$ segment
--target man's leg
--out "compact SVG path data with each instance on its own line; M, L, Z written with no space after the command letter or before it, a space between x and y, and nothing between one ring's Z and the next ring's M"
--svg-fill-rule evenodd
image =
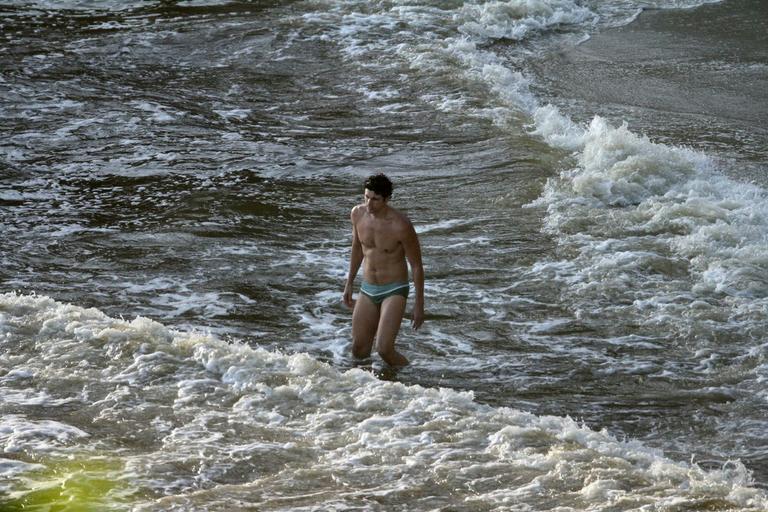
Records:
M380 314L376 336L377 350L381 357L391 366L403 366L408 364L408 360L401 354L395 350L395 340L400 328L406 305L406 298L399 295L394 295L384 300L381 306L381 314Z
M379 308L364 294L360 293L356 301L352 318L352 352L354 357L359 358L366 358L370 356L379 320Z

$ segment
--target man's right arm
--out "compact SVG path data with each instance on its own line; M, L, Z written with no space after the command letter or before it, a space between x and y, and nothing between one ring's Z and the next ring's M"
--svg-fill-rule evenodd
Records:
M357 235L357 228L356 224L357 218L357 206L351 210L350 218L352 225L352 242L349 266L349 270L343 294L343 301L346 306L350 308L354 308L354 302L352 299L353 284L363 260L363 254L362 245Z

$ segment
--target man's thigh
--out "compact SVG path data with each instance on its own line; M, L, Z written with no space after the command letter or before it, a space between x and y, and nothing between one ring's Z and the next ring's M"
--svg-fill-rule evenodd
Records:
M379 322L379 307L372 302L368 297L361 293L356 301L352 319L352 332L353 344L352 348L353 354L357 357L369 357Z
M377 350L380 352L388 352L394 349L395 339L399 331L404 314L406 305L406 298L399 295L394 295L386 299L382 304L377 330Z

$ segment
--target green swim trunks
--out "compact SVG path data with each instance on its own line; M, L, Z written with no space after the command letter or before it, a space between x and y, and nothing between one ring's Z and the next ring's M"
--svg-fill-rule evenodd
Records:
M398 282L381 285L370 284L365 281L363 281L360 289L361 293L368 297L374 304L379 305L387 298L394 295L400 295L407 299L409 292L409 286L408 282Z

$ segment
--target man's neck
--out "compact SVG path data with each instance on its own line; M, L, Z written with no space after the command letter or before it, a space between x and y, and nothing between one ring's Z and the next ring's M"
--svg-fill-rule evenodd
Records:
M377 219L381 219L386 218L391 210L391 207L388 205L383 205L385 206L381 208L381 210L375 213L374 212L370 212L370 213L373 217Z

